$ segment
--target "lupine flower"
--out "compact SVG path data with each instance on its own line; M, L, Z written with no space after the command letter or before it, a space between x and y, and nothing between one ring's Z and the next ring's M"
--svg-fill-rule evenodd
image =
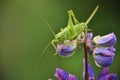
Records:
M94 80L95 78L94 70L93 69L91 65L89 63L88 66L88 72L89 80ZM85 60L83 59L84 68L83 71L83 80L84 80L85 72Z
M107 68L104 68L103 70L99 75L97 79L98 80L118 80L118 78L116 74L110 73L109 72L109 68L105 67Z
M94 37L93 42L94 40L94 43L98 45L103 46L109 47L114 46L117 40L115 34L113 33L111 33L107 35L100 37L102 36L98 36Z
M68 57L73 55L75 50L77 46L76 40L71 40L73 41L68 41L64 44L57 44L57 50L59 55L64 57Z
M67 72L59 68L56 68L56 73L53 75L57 78L59 79L57 80L77 80L79 79L75 76L76 75L70 74ZM113 73L109 73L109 68L107 67L106 66L103 70L98 76L96 80L118 80L118 79L117 75ZM89 79L87 80L95 80L95 79L94 75L95 77L94 71L91 65L89 63L88 67L88 71ZM85 73L83 70L83 80L84 80L84 73ZM53 79L49 79L47 80L51 80Z
M65 71L59 68L56 68L55 78L56 76L58 79L59 80L78 80L76 76L68 73L68 72Z
M60 80L65 80L69 79L69 73L59 68L56 68L56 70L55 77L56 77Z
M96 63L98 65L96 66L102 67L100 66L106 67L111 65L113 61L115 53L113 51L109 50L109 48L102 47L98 48L100 47L94 49L96 50L93 51L93 55Z
M111 65L113 61L115 55L115 51L116 51L114 47L114 45L115 45L117 40L115 34L114 33L110 33L110 34L100 37L101 36L97 36L93 38L93 42L97 45L94 46L97 47L93 50L93 54L95 61L95 63L98 65L96 66L102 67L100 66L105 67L107 67Z

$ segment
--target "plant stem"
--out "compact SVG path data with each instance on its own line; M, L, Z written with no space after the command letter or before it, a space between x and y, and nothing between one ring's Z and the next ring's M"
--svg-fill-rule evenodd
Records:
M85 39L83 45L84 43L84 50L85 62L85 73L84 80L89 80L88 73L88 52L87 54L88 50L87 45L87 39L86 41L87 35L87 27L86 25L85 35ZM97 11L99 7L100 6L97 6L92 13L85 23L87 25L91 20Z
M84 50L85 62L85 73L84 80L89 80L88 77L88 52L87 54L88 50L86 41L86 37L85 36L85 40L83 44L84 46Z
M88 80L88 58L87 51L86 40L84 43L84 50L85 62L85 74L84 79L87 80Z

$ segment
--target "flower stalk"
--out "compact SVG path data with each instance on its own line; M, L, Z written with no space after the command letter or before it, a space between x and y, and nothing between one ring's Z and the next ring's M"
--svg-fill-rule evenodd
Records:
M88 56L87 51L88 53L86 42L86 38L84 44L83 42L84 47L84 51L85 61L85 71L84 80L88 80Z
M88 54L87 41L87 26L86 26L84 39L83 45L84 53L85 62L84 67L85 65L85 71L84 80L89 80L88 69Z

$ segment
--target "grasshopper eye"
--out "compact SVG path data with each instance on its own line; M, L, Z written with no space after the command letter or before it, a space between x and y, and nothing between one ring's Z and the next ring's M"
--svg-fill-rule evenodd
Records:
M77 46L77 44L75 40L73 41L69 41L64 44L57 44L57 50L59 55L63 57L68 57L73 55Z

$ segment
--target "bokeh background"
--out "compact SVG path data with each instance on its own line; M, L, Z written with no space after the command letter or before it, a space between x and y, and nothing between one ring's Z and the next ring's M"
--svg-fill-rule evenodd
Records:
M76 75L79 79L80 80L82 80L82 76L83 64L82 65L83 53L82 48L78 48L73 56L68 58L63 58L58 56L54 56L55 51L53 47L49 47L44 56L43 56L41 61L36 65L35 64L41 53L46 46L54 37L48 28L46 24L42 19L41 16L44 16L48 22L52 27L52 28L56 34L60 31L60 28L64 28L67 24L68 16L67 11L71 9L72 9L80 22L82 21L86 21L86 20L89 16L95 7L98 5L100 6L99 10L88 26L93 30L94 36L99 35L104 35L113 32L115 33L118 39L117 45L115 46L117 50L115 58L113 63L111 67L110 68L110 72L116 73L118 74L120 80L120 48L119 50L120 44L120 13L119 0L67 0L0 0L0 80L46 80L49 78L56 80L54 76L55 70L57 67L61 68L71 73ZM96 74L96 78L100 72L101 72L102 68L98 68L94 63L94 61L92 57L90 57L90 61L94 69Z

